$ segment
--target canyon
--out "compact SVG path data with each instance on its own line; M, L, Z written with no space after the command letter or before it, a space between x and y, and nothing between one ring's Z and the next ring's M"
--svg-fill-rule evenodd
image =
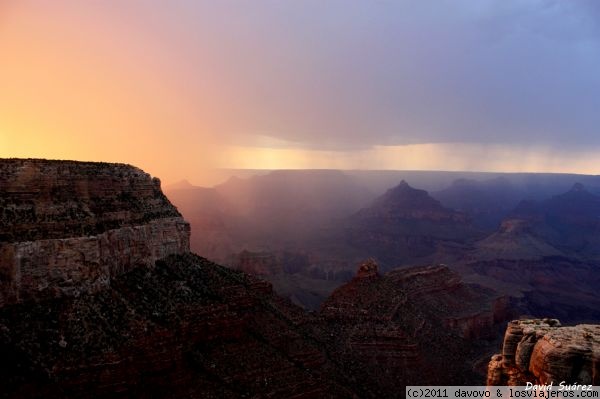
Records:
M341 261L332 252L330 273L343 263L346 277L315 273L300 282L326 299L313 302L316 310L309 312L294 303L307 298L282 298L270 283L260 278L302 271L316 259L314 253L241 251L231 259L251 274L219 265L190 251L190 240L215 237L192 228L161 190L159 180L130 165L85 162L11 159L0 160L0 300L0 372L3 396L12 398L81 396L120 397L403 397L405 384L482 384L488 374L488 382L503 382L516 372L510 357L518 343L530 331L514 322L509 325L511 339L505 339L502 360L497 355L488 366L489 356L495 352L506 322L532 311L545 311L540 293L553 294L557 286L548 276L561 270L555 264L516 263L475 259L457 266L433 261L438 251L421 258L421 265L393 268L365 255L368 250L354 250ZM446 208L423 192L404 183L355 215L360 220L379 220L382 224L414 219L416 223L442 222L467 232L475 247L479 238L466 215ZM559 311L579 300L582 314L589 316L596 305L594 264L562 260L578 274L570 280L574 285L588 278L587 286L553 302ZM506 289L492 289L490 282L513 273L520 284L543 287L533 297L519 296ZM596 336L595 325L559 328L560 335L578 340ZM536 355L532 355L536 379L554 372ZM596 343L583 348L585 362L597 365ZM320 254L350 247L324 242ZM318 288L312 281L330 281L334 284ZM544 320L540 328L555 328ZM548 345L552 344L557 336L549 334ZM425 203L428 213L418 207Z
M190 227L162 193L159 180L130 165L34 160L1 160L0 189L2 207L2 278L0 288L0 345L3 355L0 364L5 397L59 397L81 395L163 396L168 397L310 396L353 397L401 396L398 384L435 381L449 383L456 378L472 382L482 378L472 371L476 353L466 344L487 338L500 319L496 296L463 284L460 277L442 265L380 275L376 262L363 263L352 281L335 292L318 313L308 313L275 294L270 284L250 275L224 268L189 252ZM455 374L433 373L439 360L434 348L457 364ZM256 274L268 273L274 264L269 256L260 259ZM386 365L384 374L377 372L379 361ZM256 262L249 253L240 260Z
M353 278L356 265L366 258L375 258L381 272L418 265L446 264L468 283L485 287L510 300L515 312L530 317L555 317L569 324L600 321L600 265L596 251L600 228L598 224L600 180L597 176L576 175L377 171L278 171L245 178L234 178L214 188L200 188L189 185L167 191L168 196L192 222L192 249L221 264L256 275L271 282L278 293L307 309L316 311L335 289ZM257 214L268 214L270 209L282 220L274 224ZM244 202L238 198L247 194L255 200ZM258 233L247 226L259 226Z

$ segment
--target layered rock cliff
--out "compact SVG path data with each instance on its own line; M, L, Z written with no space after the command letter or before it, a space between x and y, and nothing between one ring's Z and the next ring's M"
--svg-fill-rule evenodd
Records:
M0 166L0 307L9 304L67 296L75 297L87 293L93 293L108 287L112 278L140 266L152 266L156 260L172 254L181 254L189 251L189 226L161 192L160 181L137 168L128 165L85 162L55 161L28 159L2 159Z
M529 320L516 320L509 323L505 335L501 354L494 355L489 363L487 381L488 385L523 385L527 382L538 384L558 384L563 381L569 384L600 384L600 325L583 324L564 328L557 319L531 319Z

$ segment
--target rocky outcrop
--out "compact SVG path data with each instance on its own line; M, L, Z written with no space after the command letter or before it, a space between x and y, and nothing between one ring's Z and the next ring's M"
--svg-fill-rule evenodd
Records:
M67 296L77 296L107 288L113 278L138 266L153 266L156 260L172 254L181 254L189 251L189 226L161 192L160 181L137 168L127 165L84 162L9 159L3 159L0 163L0 307L9 304Z
M374 260L361 264L355 277L332 294L319 313L308 313L275 295L269 283L213 263L189 253L189 226L160 191L159 181L129 165L31 160L0 160L0 376L2 397L289 397L402 397L404 384L432 385L478 383L482 379L473 370L499 322L507 316L505 298L478 286L465 284L451 268L441 265L403 269L381 275ZM244 265L258 273L282 274L271 257L264 258L249 259ZM597 355L588 356L590 347L578 343L584 370L597 374ZM310 258L294 257L278 263L297 271L313 264ZM532 372L551 376L553 371L543 367L547 356L537 357L532 349ZM423 218L440 221L417 211L392 222ZM525 357L530 347L523 345L522 354L514 356L514 368ZM499 366L494 373L502 378L504 371ZM543 353L555 353L553 347L546 346ZM429 225L409 224L406 230Z
M532 319L530 320L516 320L509 323L505 335L502 353L493 356L488 366L488 374L487 381L488 385L524 385L527 381L536 384L558 384L563 381L569 384L577 383L598 385L600 381L600 325L583 324L570 327L563 327L557 319Z
M324 338L331 352L343 360L353 375L360 376L360 384L366 386L380 397L395 397L399 386L416 383L430 385L477 383L482 377L476 375L473 369L479 355L472 349L476 341L479 349L486 346L487 338L494 336L496 299L491 293L463 283L458 275L444 265L398 269L379 276L377 272L377 265L372 261L366 261L359 266L356 277L346 284L340 287L323 303L320 314L328 330L336 333Z
M369 259L360 264L356 274L356 278L360 279L367 278L379 277L378 266L376 262L372 259Z

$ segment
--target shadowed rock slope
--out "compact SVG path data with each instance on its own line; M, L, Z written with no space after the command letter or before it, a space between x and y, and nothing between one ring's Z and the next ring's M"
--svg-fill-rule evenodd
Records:
M473 250L465 256L467 266L474 274L475 280L503 290L513 296L521 298L521 313L530 317L551 317L559 319L566 323L588 323L600 320L600 266L597 255L600 237L600 197L589 192L580 184L575 184L569 191L541 202L523 201L506 218L497 232L476 243Z
M582 185L577 183L567 192L541 202L527 201L522 201L504 220L499 231L478 243L479 255L483 256L507 259L538 259L544 256L569 256L575 258L598 261L599 257L600 237L600 196L591 193Z
M464 284L458 275L443 265L404 269L380 275L375 264L370 260L360 266L356 276L351 282L338 288L322 305L321 313L324 330L337 332L329 341L329 348L351 371L353 375L361 376L361 384L381 397L398 396L397 387L416 383L433 385L478 383L483 379L474 370L481 355L485 353L488 342L495 334L497 323L506 317L503 299L495 297L492 292Z
M269 284L219 266L192 254L170 256L157 262L154 268L137 268L112 280L110 288L93 295L44 301L39 303L8 306L0 309L0 368L3 395L10 397L215 397L353 397L349 384L316 341L311 339L300 325L308 320L302 311L273 294Z

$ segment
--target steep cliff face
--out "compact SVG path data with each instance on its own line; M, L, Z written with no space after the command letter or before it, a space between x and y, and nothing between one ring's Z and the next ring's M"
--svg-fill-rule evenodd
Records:
M0 166L0 307L7 304L97 292L110 284L111 279L138 266L152 266L156 260L172 254L189 252L189 226L161 192L159 180L130 165L63 161L2 159Z
M530 320L515 320L508 324L501 353L493 356L488 366L488 374L487 381L488 385L523 385L527 382L542 384L548 384L552 382L556 385L563 381L567 383L591 384L596 385L600 383L600 325L594 325L584 324L571 327L562 327L559 321L555 319L534 319Z

